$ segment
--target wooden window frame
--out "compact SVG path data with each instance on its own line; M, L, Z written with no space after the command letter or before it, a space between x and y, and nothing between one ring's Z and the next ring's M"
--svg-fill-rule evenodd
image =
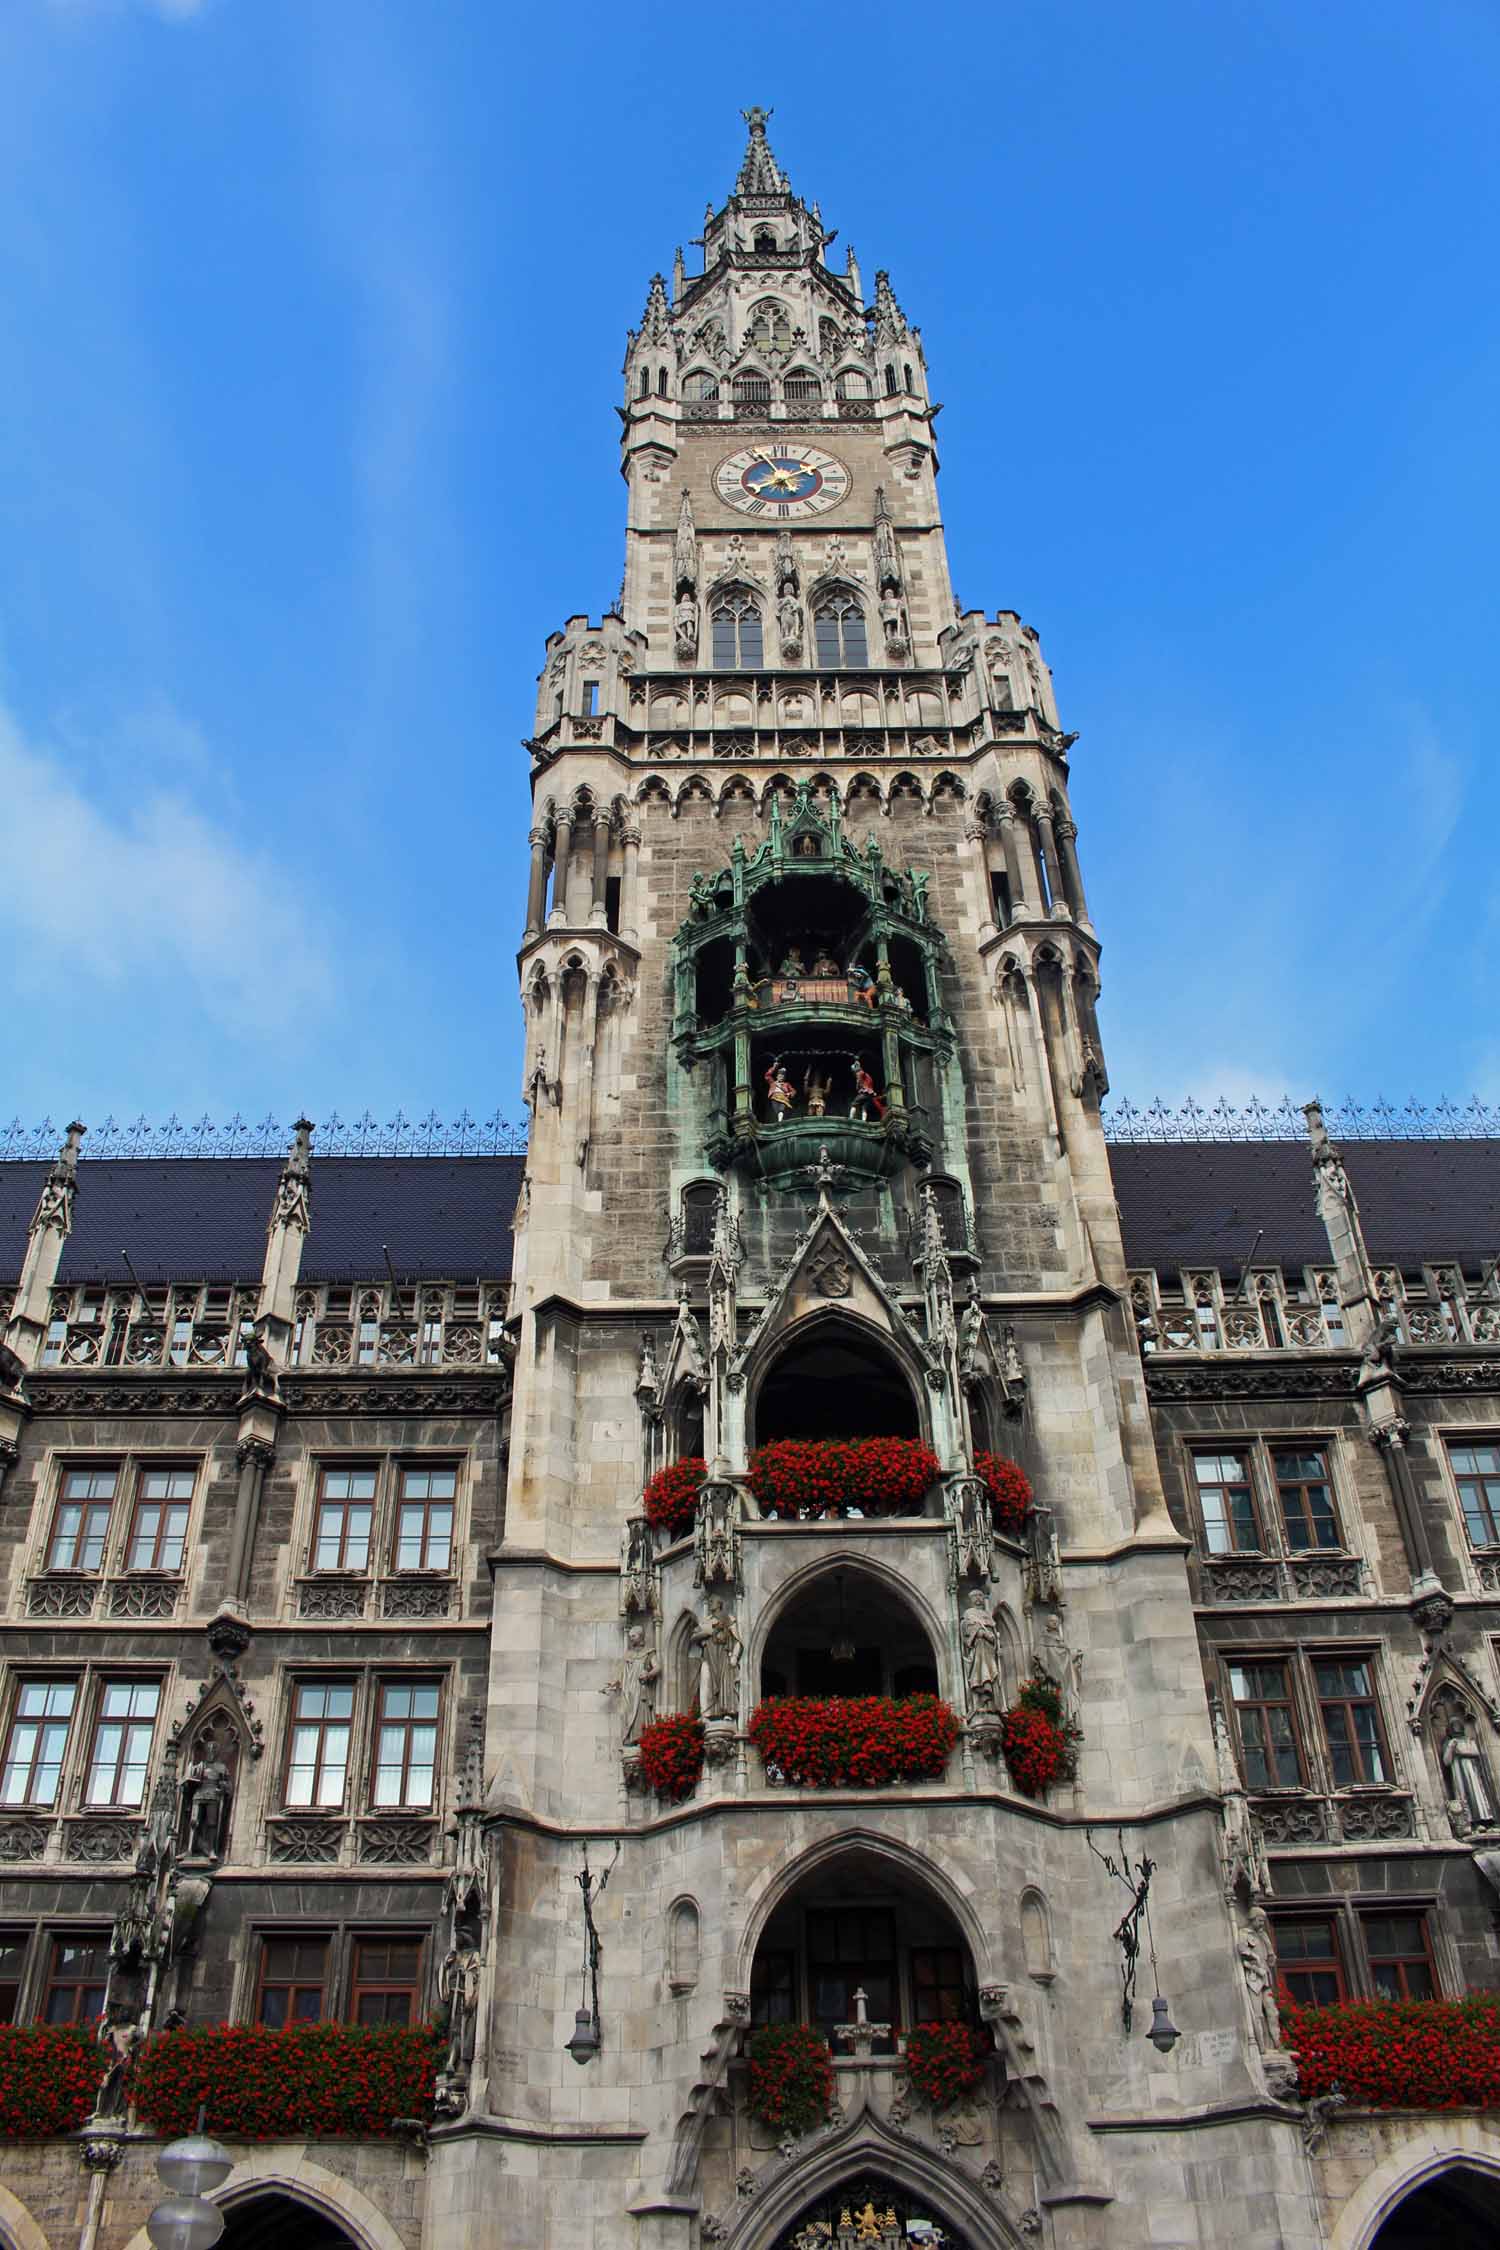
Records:
M1349 1966L1349 1949L1343 1925L1345 1918L1339 1906L1331 1902L1305 1902L1292 1911L1277 1911L1270 1917L1274 1944L1277 1931L1293 1923L1326 1923L1331 1934L1332 1951L1324 1957L1313 1956L1295 1964L1283 1961L1278 1947L1276 1962L1278 1980L1298 1997L1293 1982L1294 1977L1331 1973L1338 1984L1334 2002L1342 2003L1355 1996ZM1312 1994L1303 2004L1320 2005L1325 2003Z
M131 1576L152 1575L179 1579L184 1571L198 1481L197 1465L184 1461L139 1461L133 1465L132 1496L121 1564L122 1572ZM138 1563L135 1553L142 1509L158 1507L162 1515L152 1546L152 1560ZM155 1497L143 1490L147 1479L154 1476L187 1478L190 1482L186 1498L176 1495ZM163 1546L172 1543L165 1528L172 1510L181 1508L184 1513L178 1560L174 1565L160 1560Z
M1223 1653L1225 1700L1233 1713L1246 1788L1256 1793L1307 1789L1310 1766L1298 1705L1296 1660L1294 1652L1272 1649ZM1286 1708L1298 1778L1294 1781L1279 1780L1259 1781L1252 1778L1243 1715L1245 1710L1278 1710ZM1250 1666L1275 1666L1281 1671L1286 1687L1285 1697L1269 1698L1259 1696L1242 1700L1233 1695L1233 1669Z
M82 1760L81 1803L88 1810L141 1810L145 1805L154 1749L163 1708L164 1680L160 1673L137 1673L102 1670L95 1677L87 1741ZM127 1759L124 1753L134 1731L146 1722L130 1711L121 1716L112 1716L105 1711L105 1700L110 1692L121 1688L132 1692L149 1688L155 1695L144 1756L139 1762ZM120 1754L115 1758L108 1796L93 1794L101 1732L108 1726L118 1726L121 1732ZM142 1774L139 1797L120 1795L121 1777L135 1769Z
M1431 1907L1425 1901L1409 1904L1360 1905L1353 1910L1371 1990L1376 1998L1408 1999L1441 1998L1443 1993L1432 1942ZM1369 1941L1369 1927L1372 1922L1415 1919L1420 1933L1420 1952L1378 1956L1372 1952ZM1414 1993L1409 1990L1407 1972L1411 1964L1419 1961L1425 1969L1430 1990L1425 1993ZM1386 1993L1377 1973L1377 1964L1396 1971L1399 1989L1394 1993Z
M1327 1441L1278 1438L1263 1439L1271 1484L1277 1503L1277 1524L1289 1556L1347 1554L1349 1550L1343 1527L1332 1468L1332 1445ZM1301 1495L1308 1528L1314 1528L1313 1511L1306 1501L1307 1492L1318 1485L1326 1490L1334 1540L1306 1542L1293 1537L1287 1504L1288 1491ZM1278 1465L1278 1457L1294 1453L1318 1457L1323 1463L1323 1476L1312 1478L1284 1478Z
M347 1459L327 1459L317 1462L306 1567L311 1576L368 1577L378 1547L379 1517L382 1486L382 1462L378 1459L364 1457ZM364 1560L356 1564L348 1559L350 1540L349 1514L352 1509L369 1507L369 1522L364 1538ZM330 1476L370 1475L373 1484L369 1495L330 1496L325 1487ZM337 1548L337 1560L324 1562L321 1557L324 1510L337 1511L341 1517Z
M380 1673L375 1677L368 1762L368 1810L381 1814L431 1814L437 1809L444 1702L444 1681L440 1672L421 1671L410 1673ZM411 1749L414 1730L430 1724L434 1735L429 1794L425 1801L413 1802L405 1795L413 1768ZM384 1803L378 1797L380 1773L386 1768L381 1749L387 1727L401 1730L403 1741L400 1770L400 1796ZM430 1721L414 1714L388 1719L386 1715L386 1697L391 1694L431 1688L436 1694L436 1709Z
M413 2027L421 2022L427 1960L425 1933L417 1929L357 1928L349 1933L346 2018L352 2024L360 2023L359 2005L362 1994L385 1995L400 1993L409 1994L410 2008L406 2021ZM363 1947L409 1945L416 1950L416 1966L410 1979L391 1977L361 1977L361 1954ZM383 2016L377 2021L386 2022L392 2020Z
M61 1803L71 1750L78 1721L83 1680L80 1674L22 1672L12 1676L4 1741L0 1748L0 1781L10 1766L17 1725L38 1724L38 1744L51 1715L43 1712L35 1722L19 1711L21 1694L28 1688L68 1687L74 1697L67 1714L56 1764L56 1790L50 1799L40 1799L34 1794L38 1762L34 1751L27 1767L27 1795L23 1798L0 1797L0 1811L9 1812L31 1809L41 1812L55 1812Z
M1304 1651L1313 1700L1316 1705L1331 1785L1335 1791L1360 1787L1395 1787L1395 1769L1381 1707L1376 1651L1367 1648L1333 1649L1312 1647ZM1367 1707L1373 1712L1375 1743L1378 1761L1384 1771L1376 1774L1361 1771L1342 1781L1337 1777L1338 1751L1328 1727L1328 1709L1343 1709L1351 1718L1355 1709ZM1366 1695L1337 1694L1325 1698L1317 1674L1321 1664L1363 1664L1370 1679ZM1347 1746L1362 1767L1367 1762L1368 1748L1351 1725Z
M457 1553L461 1466L455 1459L406 1459L396 1463L392 1529L389 1551L391 1573L405 1577L416 1575L446 1579L452 1577ZM449 1473L453 1480L453 1491L446 1496L407 1497L406 1483L409 1476ZM403 1519L408 1508L421 1514L420 1561L415 1563L402 1562L401 1553L404 1542ZM434 1508L448 1510L447 1560L439 1565L427 1560L432 1541L431 1521Z
M41 1569L46 1575L73 1575L96 1579L103 1576L109 1561L112 1529L125 1465L121 1457L113 1456L95 1462L65 1459L58 1464L56 1489L42 1552ZM80 1507L80 1529L74 1540L74 1561L57 1561L55 1552L59 1535L58 1519L63 1509L71 1504ZM113 1479L108 1499L91 1497L73 1503L66 1489L71 1476L95 1477L107 1474ZM103 1510L104 1518L97 1563L91 1565L75 1559L81 1544L86 1545L84 1526L93 1512Z
M337 1816L347 1812L350 1800L350 1774L358 1754L359 1676L353 1672L310 1672L294 1675L289 1679L287 1714L278 1799L279 1809L289 1814ZM294 1801L289 1794L295 1741L299 1726L315 1726L318 1730L318 1752L313 1767L313 1791L306 1801ZM322 1801L317 1792L325 1767L325 1745L329 1727L343 1728L346 1737L342 1789L337 1802ZM302 1693L315 1689L348 1689L351 1699L348 1717L300 1717L298 1706Z
M37 2004L37 2021L43 2024L92 2024L102 2012L108 1980L108 1951L110 1936L109 1929L88 1926L74 1929L49 1927L45 1930L46 1953L44 1972ZM58 1980L58 1953L63 1946L84 1944L95 1946L102 1954L102 1966L97 1977ZM65 2017L55 2017L49 2012L53 1992L70 1990L81 1995L94 1989L99 1992L99 2008L88 2014L81 2014L75 2001L73 2013Z
M860 1915L867 1921L882 1918L889 1929L890 1951L886 1960L871 1952L860 1956L847 1967L836 1957L819 1959L822 1967L829 1975L844 1973L849 1990L847 2022L854 2019L853 1987L870 1982L871 1971L889 1976L892 1992L891 2012L892 2038L898 2029L903 1998L902 1989L906 1950L900 1937L895 1909L887 1904L864 1904L852 1901L845 1905L808 1907L802 1919L802 1955L805 1984L806 2020L815 2024L814 2000L817 1969L812 1950L812 1927L819 1920L843 1929L852 1915ZM878 2015L878 2002L871 2007L872 2016Z
M1202 1540L1202 1554L1211 1561L1266 1558L1275 1552L1268 1542L1265 1513L1257 1490L1253 1440L1224 1443L1209 1439L1193 1439L1188 1442L1190 1469L1189 1488ZM1239 1544L1234 1535L1234 1516L1226 1506L1224 1520L1230 1543L1220 1548L1213 1544L1203 1498L1205 1487L1198 1470L1198 1462L1212 1459L1219 1463L1232 1454L1244 1463L1244 1478L1227 1482L1219 1478L1206 1488L1223 1494L1242 1487L1248 1492L1250 1512L1255 1526L1256 1544L1248 1546Z
M256 1956L252 2003L252 2022L264 2028L283 2031L299 2023L328 2021L328 2002L335 1962L336 1936L332 1929L297 1929L262 1929L256 1932ZM322 1974L316 1986L296 1973L290 1978L268 1977L269 1949L280 1944L315 1945L322 1949ZM265 1996L268 1989L283 1990L292 1997L281 2024L266 2024L264 2013ZM317 1991L319 2005L316 2016L298 2015L293 2004L296 1993Z
M0 1925L0 1953L12 1945L18 1949L19 1959L14 1976L9 1978L5 1973L3 1961L0 1961L0 2025L20 2023L27 1992L34 1934L33 1925ZM11 1998L8 2013L6 2009L7 1995Z
M1500 1435L1482 1430L1450 1430L1440 1432L1442 1452L1453 1487L1468 1550L1473 1555L1490 1556L1500 1548L1500 1473L1493 1477L1484 1471L1461 1471L1454 1457L1456 1452L1490 1448L1500 1457ZM1483 1510L1493 1535L1484 1545L1476 1545L1464 1499L1465 1482L1478 1482ZM1498 1497L1492 1502L1489 1489L1492 1484Z

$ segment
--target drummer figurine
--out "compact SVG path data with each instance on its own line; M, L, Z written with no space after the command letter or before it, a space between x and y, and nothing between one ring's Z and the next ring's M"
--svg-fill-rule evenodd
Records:
M770 1103L776 1121L786 1121L790 1116L797 1098L794 1085L784 1070L782 1057L777 1056L765 1073Z
M850 963L846 974L851 996L873 1010L875 1004L875 983L868 969L861 963L855 961Z
M849 1112L850 1118L869 1121L872 1106L877 1122L886 1114L886 1104L879 1094L874 1081L861 1059L852 1064L855 1089Z

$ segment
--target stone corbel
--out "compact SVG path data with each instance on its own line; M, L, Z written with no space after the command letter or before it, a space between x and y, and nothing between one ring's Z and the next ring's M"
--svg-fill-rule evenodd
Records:
M750 2018L750 1994L726 1990L721 2018L715 2025L710 2044L702 2053L700 2072L689 2097L689 2106L678 2122L665 2182L668 2195L683 2195L695 2187L707 2125L724 2089L730 2062Z

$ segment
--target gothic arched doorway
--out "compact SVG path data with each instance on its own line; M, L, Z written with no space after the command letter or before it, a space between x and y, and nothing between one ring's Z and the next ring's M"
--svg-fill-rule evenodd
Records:
M778 2239L774 2250L908 2250L911 2245L942 2246L942 2250L971 2250L967 2240L936 2212L927 2199L898 2186L878 2174L861 2173L804 2212Z
M1500 2238L1500 2184L1490 2175L1459 2161L1423 2183L1397 2205L1372 2238L1370 2250L1429 2250L1429 2246L1440 2241L1446 2250L1489 2250Z
M273 2190L249 2195L223 2207L226 2221L221 2250L361 2250L354 2237L323 2210L283 2192Z
M755 1441L759 1444L782 1438L809 1439L876 1436L915 1438L922 1434L918 1406L910 1383L896 1355L856 1324L840 1320L793 1332L763 1377L755 1402Z

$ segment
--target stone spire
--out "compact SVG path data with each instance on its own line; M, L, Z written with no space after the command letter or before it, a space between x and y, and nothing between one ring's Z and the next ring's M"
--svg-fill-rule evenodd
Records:
M7 1347L28 1365L34 1365L47 1325L51 1292L55 1283L64 1244L71 1230L78 1187L77 1171L81 1140L87 1127L75 1120L67 1129L66 1138L50 1168L29 1226L27 1246L5 1336Z
M778 194L788 192L789 184L771 152L766 135L766 125L773 112L756 106L740 112L749 129L749 142L735 185L735 195Z
M652 276L641 326L633 341L665 344L671 340L671 310L668 298L665 277L658 271Z
M300 1117L294 1127L294 1137L280 1175L268 1231L256 1325L275 1360L285 1363L294 1329L296 1289L304 1246L310 1226L311 1149L312 1121Z
M878 346L904 341L909 333L908 324L892 290L888 272L882 269L877 271L874 308L875 318L875 338Z

